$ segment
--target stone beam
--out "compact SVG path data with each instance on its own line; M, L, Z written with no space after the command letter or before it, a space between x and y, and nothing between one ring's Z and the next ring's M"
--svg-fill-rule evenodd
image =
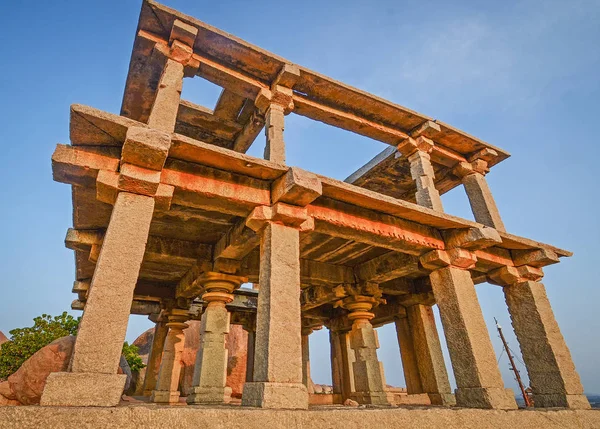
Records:
M418 257L404 253L390 252L370 260L354 267L354 273L358 279L365 281L371 281L377 283L383 283L396 278L422 273L425 275L426 271L422 270L419 266L419 261Z
M308 207L309 215L315 219L315 231L329 235L348 239L392 250L415 255L419 255L428 249L444 249L444 243L437 230L421 225L389 216L382 215L375 212L363 212L359 214L349 213L333 207L310 205Z
M144 255L144 262L148 261L152 262L185 266L194 264L199 260L210 260L212 256L212 246L207 244L156 236L149 236ZM80 230L69 228L65 240L66 247L73 250L86 251L92 250L94 246L101 246L104 236L104 230Z
M243 125L233 120L218 116L211 110L202 106L196 105L186 100L182 100L179 105L175 132L186 135L197 140L203 141L223 147L231 148L236 135L243 130Z
M247 227L243 219L227 232L216 244L214 250L214 259L223 258L239 260L244 258L260 244L260 238L251 228Z
M216 104L214 111L214 115L218 117L234 121L238 118L239 114L245 103L246 99L242 97L227 89L223 89Z
M241 131L237 135L235 138L232 149L237 152L245 153L250 147L265 126L265 116L255 109Z
M370 120L351 112L337 109L333 107L327 106L311 99L299 93L293 93L294 112L300 115L340 128L395 146L410 136L401 131Z
M463 229L449 230L443 232L448 249L461 248L474 250L487 248L501 243L502 241L498 232L494 228L476 227Z

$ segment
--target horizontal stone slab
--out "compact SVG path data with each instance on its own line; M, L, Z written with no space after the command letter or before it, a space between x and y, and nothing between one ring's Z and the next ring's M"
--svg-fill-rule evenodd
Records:
M176 406L168 407L145 404L112 408L23 406L19 407L0 407L0 429L17 428L25 429L81 427L112 429L123 428L132 429L136 428L159 429L174 427L181 429L213 429L236 428L252 429L277 428L333 428L353 429L366 428L439 428L448 429L461 428L465 429L506 428L595 428L600 427L600 410L528 410L500 411L434 407L388 408L365 409L330 406L314 407L307 411L281 410L265 410L253 408L243 408L235 405L215 407L197 406Z

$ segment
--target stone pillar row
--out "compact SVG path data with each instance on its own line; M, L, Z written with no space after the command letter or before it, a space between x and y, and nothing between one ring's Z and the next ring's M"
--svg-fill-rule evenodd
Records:
M157 45L156 49L165 51L165 65L159 83L155 100L149 116L148 128L131 127L127 130L122 149L120 173L99 170L96 187L98 199L114 206L98 258L75 344L69 372L54 373L49 376L41 399L41 405L92 406L114 406L119 404L127 376L117 373L135 288L145 249L154 210L169 208L173 187L160 184L160 173L166 160L171 142L170 135L174 130L185 68L190 61L197 29L177 20L173 24L169 47ZM167 335L166 344L175 347L175 334ZM169 331L177 332L181 325L171 325ZM165 366L165 372L174 370Z

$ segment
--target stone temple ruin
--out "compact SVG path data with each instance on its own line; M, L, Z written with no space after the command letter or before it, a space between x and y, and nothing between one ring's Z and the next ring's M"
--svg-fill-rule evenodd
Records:
M231 389L226 386L227 351L224 344L231 323L241 325L248 331L248 374L241 406L299 409L308 408L308 334L323 326L329 329L334 400L339 404L349 398L363 404L389 404L382 366L377 357L378 339L374 327L395 322L408 394L424 404L499 409L516 409L515 394L504 386L474 287L484 281L502 287L529 376L536 407L589 408L589 404L544 290L542 268L570 255L568 251L507 233L485 178L489 169L510 155L451 126L313 72L155 2L146 0L141 9L120 116L77 104L71 107L70 145L58 145L52 157L54 180L72 185L73 225L65 244L76 252L75 308L84 310L69 372L50 374L41 400L44 406L116 406L121 398L126 376L116 373L130 313L148 315L156 327L144 388L153 403L174 404L187 394L187 404L228 404ZM285 165L284 117L297 114L389 144L388 148L343 182ZM178 392L183 330L191 319L201 320L201 340L191 392ZM183 78L203 78L224 88L213 111L180 99ZM464 184L476 222L445 214L439 195ZM452 393L432 310L438 305L458 389ZM263 129L267 139L264 160L244 155ZM243 283L256 283L255 289L239 289Z

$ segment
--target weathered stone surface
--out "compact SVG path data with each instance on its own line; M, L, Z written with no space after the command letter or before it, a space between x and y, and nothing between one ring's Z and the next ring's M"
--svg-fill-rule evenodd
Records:
M261 232L261 255L260 288L258 303L256 329L256 353L253 383L246 383L242 399L244 405L272 408L308 408L308 394L302 382L301 322L299 297L300 289L299 231L295 228L269 222Z
M432 287L439 308L457 385L456 400L459 406L506 409L517 408L513 393L504 387L488 332L469 271L450 266L433 271L430 275Z
M0 346L4 343L8 341L8 339L2 331L0 331Z
M227 386L231 388L233 397L242 397L243 387L246 380L246 370L248 334L241 325L231 325L226 340L226 346L228 351L227 374Z
M180 429L222 429L237 428L254 429L275 428L340 428L344 429L379 428L404 428L411 429L430 428L453 429L491 429L495 428L546 429L591 429L600 427L600 412L596 410L559 410L537 411L524 410L506 411L451 408L438 408L425 409L412 407L372 410L366 410L349 406L332 409L317 408L301 413L291 410L263 410L234 407L159 407L138 404L110 409L98 408L0 407L0 429L33 429L46 428L50 429L83 427L84 422L87 427L110 429L135 428L162 429L175 425Z
M70 361L76 337L68 336L56 340L41 349L24 362L22 366L13 374L8 379L11 389L14 393L15 397L21 404L28 405L39 404L49 373L66 371Z
M46 406L61 406L88 407L92 406L107 407L114 407L119 403L123 392L127 376L122 374L83 373L61 372L54 372L49 375L39 404Z
M584 395L583 387L569 351L553 313L543 284L531 281L525 281L504 287L504 291L513 326L519 342L523 358L526 365L536 407L557 407L586 408L590 407L588 400Z
M476 221L485 225L496 229L500 231L505 231L504 225L493 197L484 175L479 173L475 173L464 176L463 183Z

